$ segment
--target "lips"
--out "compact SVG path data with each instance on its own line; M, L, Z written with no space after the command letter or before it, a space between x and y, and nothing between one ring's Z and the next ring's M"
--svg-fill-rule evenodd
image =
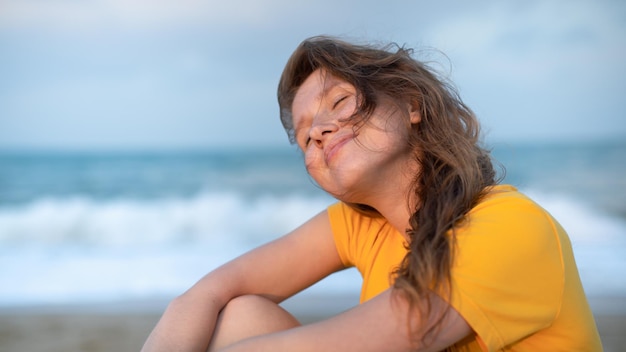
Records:
M324 158L327 165L334 155L338 152L340 148L355 137L353 134L347 134L341 135L336 137L330 141L328 145L325 146L324 151Z

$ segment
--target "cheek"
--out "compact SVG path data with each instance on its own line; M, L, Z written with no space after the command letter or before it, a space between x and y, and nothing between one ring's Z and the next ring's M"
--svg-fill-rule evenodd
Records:
M316 183L321 186L320 182L324 183L322 177L324 171L323 158L322 154L320 153L311 152L306 154L305 155L304 161L307 172Z
M315 153L314 151L309 151L305 153L304 157L304 161L305 167L308 173L312 175L312 173L320 167L320 162L322 159L319 153Z

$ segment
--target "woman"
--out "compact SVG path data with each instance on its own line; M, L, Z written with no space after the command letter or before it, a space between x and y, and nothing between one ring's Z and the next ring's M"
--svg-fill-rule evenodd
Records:
M240 257L211 272L170 304L144 346L145 351L331 351L437 351L446 349L469 351L598 351L602 349L594 321L580 281L567 234L548 213L509 185L497 185L489 154L479 146L479 125L473 113L464 105L453 89L404 48L359 46L324 36L305 40L289 59L279 83L278 96L282 122L291 139L303 150L307 171L320 187L340 200L290 233ZM364 277L360 305L327 320L304 326L277 304L332 273L355 265Z

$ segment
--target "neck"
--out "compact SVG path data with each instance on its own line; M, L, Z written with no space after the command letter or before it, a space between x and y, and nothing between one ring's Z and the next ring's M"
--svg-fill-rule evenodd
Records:
M412 177L400 177L393 180L390 180L380 187L376 187L377 192L369 192L368 196L362 204L366 204L377 210L394 228L408 240L406 230L410 228L410 218L415 210L418 201L415 197L412 187Z
M398 194L396 199L390 199L386 202L380 202L373 207L404 237L408 240L407 231L410 227L410 222L409 220L412 214L414 208L409 206L407 202L406 192L402 194Z

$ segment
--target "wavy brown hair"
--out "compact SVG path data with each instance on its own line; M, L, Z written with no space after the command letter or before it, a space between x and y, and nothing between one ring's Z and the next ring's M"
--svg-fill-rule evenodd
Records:
M382 101L392 101L399 107L410 105L421 113L421 122L411 125L408 142L419 165L419 174L414 175L412 193L407 198L418 200L410 219L410 228L406 230L410 239L407 254L393 276L395 290L407 298L411 307L417 308L421 317L431 317L429 296L434 292L449 298L451 281L451 269L454 256L455 229L466 219L466 215L479 201L488 187L497 183L489 152L480 145L480 128L474 113L463 103L454 87L426 64L414 59L412 50L393 44L382 47L354 44L328 37L313 37L302 42L289 59L279 82L278 95L281 121L293 144L294 134L291 110L294 97L298 89L310 74L319 69L353 85L357 92L357 108L352 118L359 122L367 120ZM421 335L434 337L442 317L441 313L434 325Z

